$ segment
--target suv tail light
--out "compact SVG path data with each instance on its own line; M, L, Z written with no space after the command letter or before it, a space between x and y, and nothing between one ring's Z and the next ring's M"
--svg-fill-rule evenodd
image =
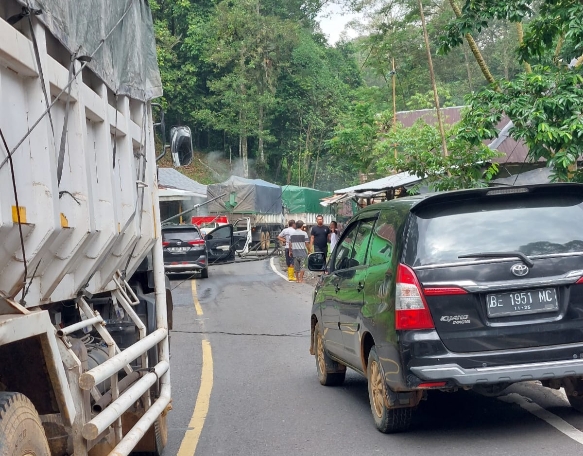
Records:
M467 291L465 289L458 287L431 287L427 288L424 288L423 292L425 296L443 296L458 295L467 294Z
M201 239L197 239L199 240L188 241L188 244L193 246L197 246L204 245L205 243L205 241Z
M162 246L165 247L169 245L171 243L167 242L162 242Z
M395 314L395 326L397 330L412 330L433 329L434 325L433 320L426 302L421 290L419 282L413 270L404 264L399 264L397 272L396 287Z

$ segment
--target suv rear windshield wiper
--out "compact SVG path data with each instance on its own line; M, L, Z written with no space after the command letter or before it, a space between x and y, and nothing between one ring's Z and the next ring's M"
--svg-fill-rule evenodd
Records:
M533 261L527 256L521 252L515 251L511 251L507 252L488 252L465 254L457 257L461 259L468 258L503 258L514 257L518 258L527 266L531 268L534 266Z

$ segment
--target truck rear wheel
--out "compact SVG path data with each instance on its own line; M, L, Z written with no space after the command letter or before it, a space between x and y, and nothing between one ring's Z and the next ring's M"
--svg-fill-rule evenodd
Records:
M51 456L50 451L43 427L38 414L34 406L27 397L19 393L7 392L0 392L0 456Z

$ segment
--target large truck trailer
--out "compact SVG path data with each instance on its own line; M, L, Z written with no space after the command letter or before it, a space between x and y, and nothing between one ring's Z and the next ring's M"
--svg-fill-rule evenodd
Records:
M250 230L249 237L250 247L260 247L264 250L268 248L272 239L276 237L284 226L284 218L282 210L282 192L280 186L258 179L248 179L236 176L232 176L224 182L207 186L208 207L209 215L216 217L226 217L230 224L234 225L234 230L241 239L247 239L246 232ZM244 246L238 243L237 248L241 250ZM198 223L198 219L193 218L193 223Z
M92 0L4 0L0 6L0 455L125 455L135 450L160 455L166 439L166 415L171 405L168 335L171 323L171 299L163 266L154 141L152 100L162 94L149 3L139 0L96 2Z

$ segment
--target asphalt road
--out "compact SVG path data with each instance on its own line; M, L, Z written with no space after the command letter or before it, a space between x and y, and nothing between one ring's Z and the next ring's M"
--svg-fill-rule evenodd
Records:
M258 262L218 266L211 269L209 279L180 280L174 281L174 329L171 339L171 377L173 393L173 410L169 415L169 440L164 456L220 455L364 455L387 454L403 456L434 455L576 455L583 451L583 416L571 408L561 392L549 390L535 383L514 385L503 398L488 398L469 392L447 394L435 392L419 406L411 432L384 436L373 426L365 378L351 371L342 387L323 387L317 380L314 358L309 355L309 317L312 287L306 284L290 284L274 273L268 260Z

